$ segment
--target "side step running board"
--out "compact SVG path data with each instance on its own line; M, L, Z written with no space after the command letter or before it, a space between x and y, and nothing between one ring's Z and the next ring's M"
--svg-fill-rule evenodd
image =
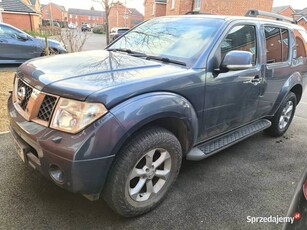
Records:
M199 161L216 153L253 135L271 126L271 122L269 120L263 119L252 123L230 132L216 138L210 140L193 148L186 156L187 160Z

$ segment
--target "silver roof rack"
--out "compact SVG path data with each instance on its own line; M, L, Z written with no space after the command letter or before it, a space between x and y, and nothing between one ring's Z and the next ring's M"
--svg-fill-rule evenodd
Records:
M273 18L279 21L283 21L288 22L295 24L297 24L297 21L294 19L290 17L288 17L273 13L264 11L256 10L250 10L244 15L247 17L254 17L261 16Z

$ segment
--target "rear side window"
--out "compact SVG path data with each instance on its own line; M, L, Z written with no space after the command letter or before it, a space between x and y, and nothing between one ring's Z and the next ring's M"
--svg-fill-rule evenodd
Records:
M307 35L305 31L298 30L294 30L295 40L296 42L296 46L297 58L304 57L306 57L307 45Z
M265 29L266 47L267 58L267 62L268 64L273 63L278 63L287 61L289 57L289 32L287 29L283 29L276 27L267 27L266 25Z
M257 52L256 49L257 45L256 38L256 33L255 26L251 25L239 25L241 26L236 26L232 28L226 37L223 41L221 45L221 58L222 60L229 51L237 50L244 51L248 51L252 53L253 55L253 59L252 64L255 65L256 63L256 56Z

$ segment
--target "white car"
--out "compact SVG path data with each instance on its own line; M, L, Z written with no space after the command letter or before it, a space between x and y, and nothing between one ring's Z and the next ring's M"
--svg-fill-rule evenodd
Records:
M78 27L73 23L69 23L68 26L69 29L76 29Z

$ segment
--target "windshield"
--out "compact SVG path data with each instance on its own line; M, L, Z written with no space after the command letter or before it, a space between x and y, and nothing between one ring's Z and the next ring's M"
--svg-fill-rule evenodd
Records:
M222 24L223 20L214 18L194 17L164 17L160 18L157 18L147 21L129 32L108 48L111 49L128 49L134 51L143 53L147 55L152 55L162 57L170 58L181 61L190 62L198 57L203 50L207 47L216 32Z

